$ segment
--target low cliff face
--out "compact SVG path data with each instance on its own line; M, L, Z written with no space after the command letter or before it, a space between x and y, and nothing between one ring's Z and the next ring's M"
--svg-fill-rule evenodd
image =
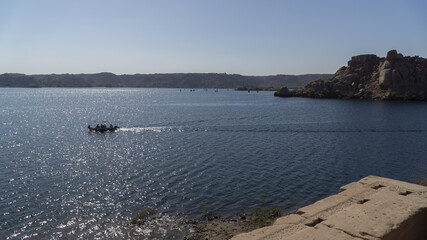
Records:
M292 96L322 98L346 98L369 99L396 100L427 100L427 59L416 56L414 57L404 56L395 50L388 51L387 58L381 58L374 55L361 55L352 57L347 66L339 69L331 79L325 81L321 80L311 82L300 90L295 90L289 93L284 90L275 93L275 96L280 96L287 97ZM282 92L287 94L280 94Z

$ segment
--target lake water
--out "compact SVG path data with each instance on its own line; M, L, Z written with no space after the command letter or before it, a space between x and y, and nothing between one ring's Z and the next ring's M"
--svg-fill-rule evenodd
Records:
M272 92L250 92L201 90L159 89L3 89L0 93L0 238L19 239L30 237L37 239L86 238L132 239L181 238L190 231L176 224L183 219L200 216L206 207L223 216L230 216L241 211L249 211L252 207L277 205L288 212L337 192L340 186L369 175L377 175L412 182L427 176L427 103L409 102L405 103L293 98L275 98ZM148 207L157 209L158 219L140 227L129 224L131 217ZM92 133L87 130L87 125L107 120L122 127L119 131L112 133Z

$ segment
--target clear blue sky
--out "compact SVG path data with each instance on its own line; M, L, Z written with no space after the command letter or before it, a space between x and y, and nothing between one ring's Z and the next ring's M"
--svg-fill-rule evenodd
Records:
M0 73L13 72L31 74L46 73L81 73L112 72L117 74L195 72L222 72L252 75L322 73L333 73L354 55L371 53L383 56L391 49L396 49L406 55L427 57L427 0L335 0L288 0L163 0L91 0L5 0L0 2Z

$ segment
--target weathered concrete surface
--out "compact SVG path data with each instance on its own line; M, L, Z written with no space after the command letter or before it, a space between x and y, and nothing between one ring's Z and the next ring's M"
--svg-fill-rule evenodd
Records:
M374 176L369 176L340 188L340 193L321 200L311 205L299 209L296 213L277 219L273 225L255 230L251 232L239 234L231 239L235 240L260 239L313 240L322 239L357 239L376 240L380 239L391 240L403 239L414 240L427 240L427 187L395 180Z

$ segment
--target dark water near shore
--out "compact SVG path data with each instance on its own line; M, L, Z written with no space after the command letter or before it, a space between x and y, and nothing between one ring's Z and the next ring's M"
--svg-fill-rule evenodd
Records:
M257 206L274 204L291 211L337 192L340 186L371 174L408 181L413 181L427 176L427 103L410 103L290 98L274 98L271 92L241 92L222 90L218 92L199 90L193 92L176 89L0 89L0 238L20 239L29 236L36 239L77 238L148 238L181 237L189 231L179 227L176 222L188 216L199 216L207 205L214 211L226 216ZM160 217L158 221L142 227L131 226L129 222L132 216L147 207L156 208ZM109 120L123 127L120 131L113 133L89 133L86 125L103 120Z

